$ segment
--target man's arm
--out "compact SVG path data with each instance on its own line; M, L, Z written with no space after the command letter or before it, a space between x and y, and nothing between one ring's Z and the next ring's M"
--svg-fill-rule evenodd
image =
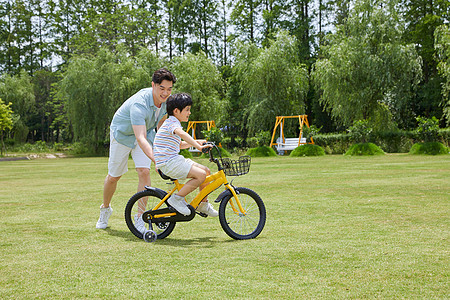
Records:
M145 154L154 162L155 162L154 156L153 155L153 151L151 146L147 139L147 133L146 126L144 125L132 125L133 130L136 137L136 139L139 145Z

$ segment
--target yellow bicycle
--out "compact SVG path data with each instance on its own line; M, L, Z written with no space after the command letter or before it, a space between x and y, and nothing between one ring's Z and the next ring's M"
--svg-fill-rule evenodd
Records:
M251 239L257 237L263 229L266 221L266 211L263 201L257 193L245 187L235 187L228 181L226 176L240 176L248 173L251 162L250 156L241 156L237 161L229 158L222 158L219 150L215 144L211 143L212 147L203 149L209 154L209 159L217 165L218 171L205 179L204 183L210 183L196 195L188 205L191 214L187 216L180 214L166 202L170 196L180 190L183 185L176 180L169 177L160 172L161 177L165 180L171 180L174 185L173 189L167 192L158 188L146 186L144 190L137 193L130 198L125 209L125 218L127 226L135 236L149 242L166 238L174 229L177 222L184 222L191 221L197 214L204 217L208 215L194 211L204 198L223 184L225 189L214 202L219 203L219 220L223 229L230 237L238 240ZM216 149L219 155L219 159L214 157L212 149Z

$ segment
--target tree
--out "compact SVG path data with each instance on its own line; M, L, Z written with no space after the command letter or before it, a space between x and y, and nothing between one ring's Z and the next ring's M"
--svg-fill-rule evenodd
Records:
M6 148L4 144L4 132L9 129L12 129L13 123L12 118L12 114L13 112L10 107L11 107L12 103L10 101L8 104L4 104L3 100L0 97L0 128L1 148L1 156L3 156L3 152L5 151L6 153Z
M355 121L368 119L374 116L387 107L398 124L403 125L402 120L406 119L408 111L407 105L412 96L414 89L418 84L421 76L421 61L415 50L413 45L403 45L400 41L402 27L397 15L395 6L382 6L380 1L365 0L357 1L345 24L337 27L337 32L329 36L329 46L323 47L324 58L317 61L312 72L314 81L317 87L321 92L321 102L338 123L349 126Z
M281 28L281 23L285 22L283 16L286 12L288 6L289 8L289 3L286 4L285 1L275 0L264 0L263 2L262 17L264 21L263 26L263 37L262 46L268 46L271 39L273 39L276 34Z
M42 69L35 72L34 73L31 79L34 89L35 101L34 109L30 113L30 118L29 127L32 140L51 141L55 142L58 138L58 131L55 138L51 125L57 116L57 112L52 104L53 102L52 87L58 80L58 73L48 71L50 70Z
M21 142L25 142L27 138L29 130L28 128L30 117L30 113L34 107L35 103L35 97L32 83L31 82L31 78L25 70L23 70L17 75L12 75L4 74L0 79L0 98L4 99L7 103L11 102L12 106L11 107L17 117L17 121L15 122L13 127L14 139Z
M125 72L121 72L120 68L116 62L118 58L109 51L105 49L101 49L95 58L81 57L74 57L65 72L62 80L58 85L58 97L64 101L68 119L73 127L74 137L76 141L81 141L87 144L92 152L97 153L100 145L106 138L108 126L114 112L114 108L124 99L116 97L121 94L119 91L122 86L122 82L121 77L127 78L131 78L131 71ZM126 56L121 58L126 61Z
M266 131L271 130L276 116L282 115L303 114L305 111L305 100L308 89L308 73L306 67L300 63L296 54L296 41L294 37L288 35L287 32L282 31L277 34L276 38L268 48L262 50L253 62L247 74L243 79L241 85L244 89L244 93L249 100L249 103L245 110L248 117L247 128L250 134L254 134L260 131Z
M311 54L313 46L314 36L312 28L312 21L310 9L310 4L311 0L293 0L288 4L294 16L289 22L287 27L291 34L295 36L297 40L298 50L298 55L302 62L308 63L308 65L312 65L311 58Z
M87 14L87 11L85 5L85 1L79 0L49 0L49 10L52 12L49 17L49 21L52 25L50 29L53 40L52 42L54 50L53 50L57 57L61 59L63 63L67 62L73 55L75 46L73 44L73 39L78 37L85 29L83 28L84 20Z
M192 113L190 119L195 121L206 120L215 120L216 123L220 123L225 113L226 101L220 98L221 91L223 87L221 76L217 68L213 63L211 59L207 58L203 51L196 54L188 53L183 56L175 58L173 62L173 72L177 78L176 89L174 92L185 92L190 94L193 100Z
M198 43L200 49L209 57L214 58L215 56L214 50L217 43L217 37L220 36L218 22L219 18L218 5L217 1L203 0L194 0L195 6L194 12L196 12L197 18L194 18L195 29L195 33Z
M447 125L450 125L450 27L447 25L441 25L436 29L435 34L435 49L436 47L438 65L437 66L439 72L444 79L442 86L442 100L441 104L444 111L444 115L447 120Z
M226 95L228 105L227 109L228 113L224 115L224 124L227 124L227 135L231 137L233 144L241 146L236 140L237 138L246 140L248 134L247 125L248 120L245 113L245 109L249 104L249 99L246 90L245 81L247 76L250 71L251 67L261 51L254 43L247 43L238 41L235 45L235 62L233 68L223 68L225 77L227 78L227 85L228 87Z
M74 140L84 142L94 154L101 152L101 146L109 136L109 125L115 112L124 101L139 90L150 85L152 76L155 71L164 65L164 61L160 59L152 52L146 49L139 52L136 59L129 56L123 48L119 47L117 53L113 53L107 49L100 49L95 57L87 56L76 56L71 61L63 75L63 79L57 84L57 98L59 102L58 107L63 106L70 124L73 128Z
M415 115L421 115L429 117L436 116L440 118L442 114L442 110L439 104L441 101L441 88L443 79L439 74L437 68L437 61L435 60L436 52L434 45L434 33L437 27L449 21L450 13L450 3L446 0L409 0L407 1L399 1L401 10L406 21L406 29L402 37L407 44L416 44L416 50L422 58L423 62L422 66L423 80L420 84L410 106Z
M234 3L232 12L230 17L232 22L236 27L237 35L241 37L242 40L249 41L254 44L259 39L258 34L258 26L257 22L261 7L261 0L239 0Z

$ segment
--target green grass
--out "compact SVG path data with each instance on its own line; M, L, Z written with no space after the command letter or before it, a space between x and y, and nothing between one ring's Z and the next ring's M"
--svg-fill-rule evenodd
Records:
M258 238L246 241L234 241L223 232L217 218L195 218L192 222L178 224L168 238L148 244L134 237L127 229L123 216L125 204L136 188L137 176L129 161L130 171L122 177L112 203L114 210L108 230L95 230L101 200L103 179L107 171L107 158L40 159L29 161L0 162L0 299L25 299L41 298L130 299L311 299L446 299L449 294L449 252L450 156L416 156L399 154L367 157L351 157L345 156L253 158L250 173L235 180L232 184L248 187L258 192L265 202L268 215L266 227ZM153 185L165 188L165 183L152 173ZM207 160L195 158L201 163L207 164Z

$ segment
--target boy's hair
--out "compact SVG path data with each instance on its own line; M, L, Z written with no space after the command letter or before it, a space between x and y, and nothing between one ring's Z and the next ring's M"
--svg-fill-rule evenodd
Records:
M176 78L171 72L164 68L158 69L160 70L155 71L152 77L152 81L156 84L162 84L160 83L164 80L172 81L170 82L174 83L176 82Z
M166 102L166 107L167 113L169 116L173 116L173 112L175 108L178 108L181 112L185 107L190 106L192 106L192 99L190 95L186 93L179 93L177 94L171 95Z

